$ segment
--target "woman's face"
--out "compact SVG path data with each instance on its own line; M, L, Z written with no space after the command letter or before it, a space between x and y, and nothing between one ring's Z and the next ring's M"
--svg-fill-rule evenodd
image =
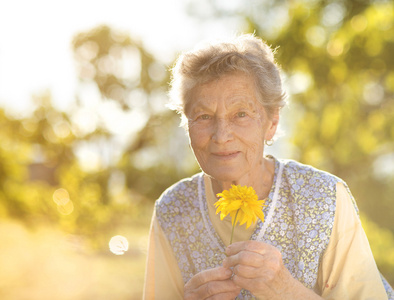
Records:
M195 156L201 168L204 172L220 182L226 182L238 184L246 184L262 175L264 140L269 140L274 136L280 116L276 115L269 119L263 107L256 98L256 91L252 78L242 73L235 73L223 76L217 80L211 81L196 88L193 97L186 113L188 120L190 143Z

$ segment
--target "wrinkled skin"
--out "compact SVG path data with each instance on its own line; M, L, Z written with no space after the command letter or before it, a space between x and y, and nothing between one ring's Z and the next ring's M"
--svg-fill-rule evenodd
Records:
M235 242L226 249L227 258L223 261L223 267L203 271L197 274L185 285L184 294L184 299L188 300L209 299L234 299L240 292L242 288L248 290L256 297L261 300L281 300L302 299L304 300L323 299L294 279L283 263L280 251L271 245L257 241Z
M254 241L247 241L235 243L229 246L226 251L227 257L223 262L223 266L229 268L233 268L234 275L232 279L235 284L249 291L259 299L322 299L310 290L305 287L298 281L294 279L283 263L281 253L275 247L262 242Z
M186 112L188 123L190 144L194 154L202 170L212 178L214 192L218 193L229 188L234 184L253 186L260 198L271 188L271 172L267 172L268 160L263 157L264 147L264 141L272 139L275 133L279 120L279 113L269 118L261 102L257 100L255 87L251 78L241 73L232 73L202 85L195 89L195 92ZM263 189L261 180L269 182Z
M232 272L229 268L217 267L219 268L210 269L199 273L190 279L187 283L184 288L184 300L199 300L204 299L215 300L215 299L219 300L233 299L240 293L241 289L231 280Z
M259 299L269 299L273 300L278 299L323 299L294 279L283 263L280 251L275 247L265 243L256 241L235 242L226 249L227 258L223 261L223 266L227 268L232 268L234 273L232 280L236 285L250 291L255 296Z

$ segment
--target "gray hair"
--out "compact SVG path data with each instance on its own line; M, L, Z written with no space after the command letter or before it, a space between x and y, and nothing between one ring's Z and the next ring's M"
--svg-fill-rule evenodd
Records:
M186 114L188 105L192 99L194 88L227 74L235 72L243 72L250 76L254 79L257 93L256 97L261 103L265 109L269 117L285 105L285 94L282 89L282 85L279 68L274 59L275 50L272 50L262 39L250 34L244 34L228 41L212 43L183 54L177 60L172 70L172 79L169 94L170 98L169 107L181 114L184 126L186 119Z

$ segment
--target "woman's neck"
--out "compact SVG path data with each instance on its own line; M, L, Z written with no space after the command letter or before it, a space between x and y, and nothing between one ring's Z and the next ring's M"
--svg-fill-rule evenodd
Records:
M225 181L227 182L220 181L216 179L211 177L212 188L215 195L222 192L222 191L230 189L232 184L233 185L250 186L254 188L260 200L267 198L270 192L273 183L275 171L275 163L273 159L268 158L264 158L263 163L259 166L259 170L256 171L255 174L247 174L238 180L235 180L231 182Z

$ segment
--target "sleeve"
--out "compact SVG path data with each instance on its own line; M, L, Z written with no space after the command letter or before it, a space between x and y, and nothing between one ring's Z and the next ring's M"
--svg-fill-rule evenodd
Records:
M148 249L143 299L148 300L161 299L165 300L169 299L174 300L179 299L183 299L183 280L171 247L156 217L156 214L154 210L151 224Z
M332 234L328 247L324 254L320 265L317 283L317 289L324 299L352 299L356 300L371 299L388 299L380 274L378 270L371 251L368 240L362 227L350 194L342 183L337 183L337 197L336 212Z

